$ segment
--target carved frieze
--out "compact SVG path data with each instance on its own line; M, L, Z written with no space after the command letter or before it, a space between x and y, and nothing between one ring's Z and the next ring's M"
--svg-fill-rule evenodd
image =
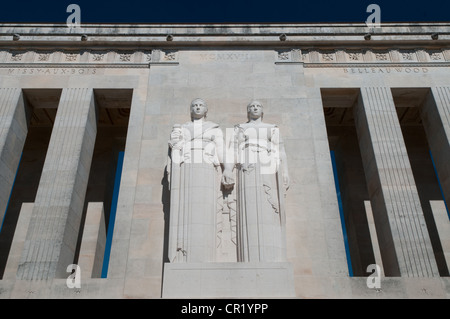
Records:
M72 62L76 61L79 55L76 53L66 53L65 56L65 60L71 62Z
M333 50L327 49L305 48L303 49L296 48L292 49L276 50L277 55L275 61L278 64L303 62L305 67L341 67L345 65L354 65L359 66L371 65L384 65L425 66L450 66L450 50L444 49L426 49L422 48L412 49L373 49L369 48L359 49L343 49L341 48Z
M388 61L389 59L389 55L388 53L380 52L382 53L377 52L379 53L375 53L374 52L376 61Z
M103 66L116 67L128 66L133 67L147 67L152 60L153 50L139 50L133 51L111 50L76 50L66 51L62 50L48 51L41 51L32 49L28 50L0 50L0 66L7 67L13 65L17 67L29 67L42 65L46 65L50 67L57 66L61 66L72 67L77 65L101 67Z
M347 54L349 62L350 61L360 61L362 60L362 56L361 53L355 52L348 52Z
M303 61L303 57L301 49L295 48L291 49L287 49L277 50L276 53L277 53L276 60L278 62L299 62Z
M336 60L335 57L334 53L327 52L323 52L321 55L322 59L322 61L331 62Z

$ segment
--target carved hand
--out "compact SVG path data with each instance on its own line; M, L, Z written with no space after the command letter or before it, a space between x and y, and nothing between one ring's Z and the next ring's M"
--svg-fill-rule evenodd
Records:
M231 170L227 169L226 168L223 172L222 179L222 185L223 185L225 189L231 189L235 183L234 178L234 176Z
M184 144L180 142L183 142L183 134L181 128L181 126L177 124L178 125L174 125L174 127L170 135L169 146L175 149L181 149L183 145Z
M182 138L182 134L181 130L177 129L174 129L171 134L170 137L170 138L173 142L177 142L181 140Z

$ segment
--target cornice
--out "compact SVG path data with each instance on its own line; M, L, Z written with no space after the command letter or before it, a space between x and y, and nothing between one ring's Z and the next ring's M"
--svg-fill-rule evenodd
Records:
M178 52L183 50L209 48L231 50L244 48L274 50L274 63L302 63L306 67L366 67L391 65L414 66L447 66L450 61L450 23L402 23L384 24L378 29L369 29L364 23L354 24L226 24L216 25L207 24L199 25L174 24L160 25L83 25L79 28L69 28L64 25L34 24L0 24L0 67L81 67L148 67L152 65L178 65Z
M369 28L365 23L329 24L320 23L314 24L295 24L291 23L257 24L109 24L83 24L79 27L71 28L63 24L18 24L8 23L0 24L0 46L29 47L73 47L90 48L94 46L107 48L112 46L117 47L132 47L161 46L174 47L187 46L191 47L212 46L278 46L283 47L295 45L321 46L335 46L339 45L364 47L389 46L395 43L401 46L450 46L450 23L444 21L438 23L383 23L380 28Z

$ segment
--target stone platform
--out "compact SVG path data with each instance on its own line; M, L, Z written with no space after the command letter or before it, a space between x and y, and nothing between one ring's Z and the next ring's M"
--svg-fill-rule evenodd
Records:
M165 263L164 267L163 298L228 298L238 297L241 298L282 298L295 297L293 269L290 263L286 262L272 262L268 263Z

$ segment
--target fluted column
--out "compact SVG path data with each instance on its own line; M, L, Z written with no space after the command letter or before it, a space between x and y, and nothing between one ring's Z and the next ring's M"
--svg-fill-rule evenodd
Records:
M93 90L84 88L70 88L63 89L37 193L21 260L18 271L18 277L24 279L39 279L64 278L68 276L67 266L73 263L89 174L96 134L96 114Z
M361 88L358 102L355 108L355 120L361 152L371 202L383 261L385 274L389 276L422 277L438 276L438 271L430 240L408 156L397 115L392 95L389 88L381 87L367 87Z
M16 173L19 163L22 151L28 131L25 107L22 94L20 88L0 88L0 225L3 220Z

